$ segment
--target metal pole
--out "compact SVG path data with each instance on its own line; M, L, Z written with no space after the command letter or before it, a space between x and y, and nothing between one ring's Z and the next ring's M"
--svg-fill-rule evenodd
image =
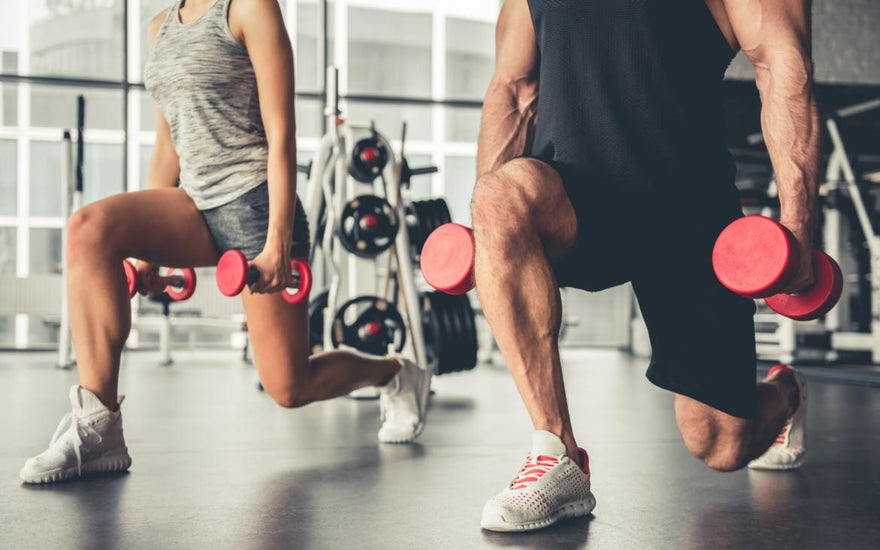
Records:
M73 158L73 144L70 130L64 129L61 150L62 236L62 248L61 252L62 268L61 294L62 298L59 332L58 356L56 366L63 369L68 369L72 367L70 347L70 336L69 315L67 291L67 263L66 253L68 237L67 227L71 209Z

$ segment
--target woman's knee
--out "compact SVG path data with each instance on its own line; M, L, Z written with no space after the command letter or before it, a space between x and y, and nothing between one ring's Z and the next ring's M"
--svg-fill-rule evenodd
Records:
M279 371L285 373L276 380L269 376L264 376L262 383L265 392L280 406L286 408L299 408L305 406L313 401L310 390L310 382L303 373L309 373L309 359L305 356L301 361L305 362L305 368L295 368L301 365L278 365Z
M85 206L70 217L67 228L68 235L67 250L69 261L74 262L83 257L87 256L96 251L104 253L114 248L112 223L107 208L99 204Z
M299 385L288 385L282 384L273 386L263 383L264 389L269 396L280 406L284 408L299 408L305 406L311 402L306 393Z

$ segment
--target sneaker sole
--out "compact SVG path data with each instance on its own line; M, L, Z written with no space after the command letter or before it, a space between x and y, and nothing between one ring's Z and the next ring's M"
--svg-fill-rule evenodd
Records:
M785 471L798 469L803 465L804 459L802 458L796 462L790 463L750 463L748 466L749 469L755 470L778 471Z
M565 519L587 516L593 511L596 505L596 499L591 492L587 499L567 504L557 510L549 517L536 521L519 523L507 522L500 514L495 516L483 517L481 521L481 528L487 530L495 532L518 532L535 530L545 528Z
M21 476L22 482L30 484L43 484L56 483L74 478L113 473L129 470L132 460L126 449L124 451L106 455L82 465L81 475L76 467L51 470L28 476Z
M399 444L411 443L420 436L424 430L426 423L428 408L428 403L430 395L431 378L430 373L422 388L419 403L419 412L421 420L416 429L410 436L398 438L383 438L380 431L379 441L382 443Z

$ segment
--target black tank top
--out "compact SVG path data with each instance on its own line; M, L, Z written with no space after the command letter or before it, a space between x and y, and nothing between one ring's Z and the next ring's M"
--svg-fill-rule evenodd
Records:
M565 182L570 192L614 190L646 197L660 196L690 202L698 198L729 199L734 191L734 165L727 148L725 123L721 99L721 81L734 54L703 0L529 0L540 56L539 92L536 128L532 155L576 176Z

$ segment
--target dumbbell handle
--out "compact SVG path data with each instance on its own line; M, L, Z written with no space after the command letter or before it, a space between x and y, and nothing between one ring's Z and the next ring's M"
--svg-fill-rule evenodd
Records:
M249 265L246 278L246 284L250 285L257 281L260 277L260 273L258 269L253 265ZM299 286L301 279L299 272L293 272L292 275L292 283Z
M185 286L186 282L184 277L179 275L170 275L168 276L159 276L160 280L164 286L170 286L178 288L182 288ZM141 280L138 281L140 287Z

